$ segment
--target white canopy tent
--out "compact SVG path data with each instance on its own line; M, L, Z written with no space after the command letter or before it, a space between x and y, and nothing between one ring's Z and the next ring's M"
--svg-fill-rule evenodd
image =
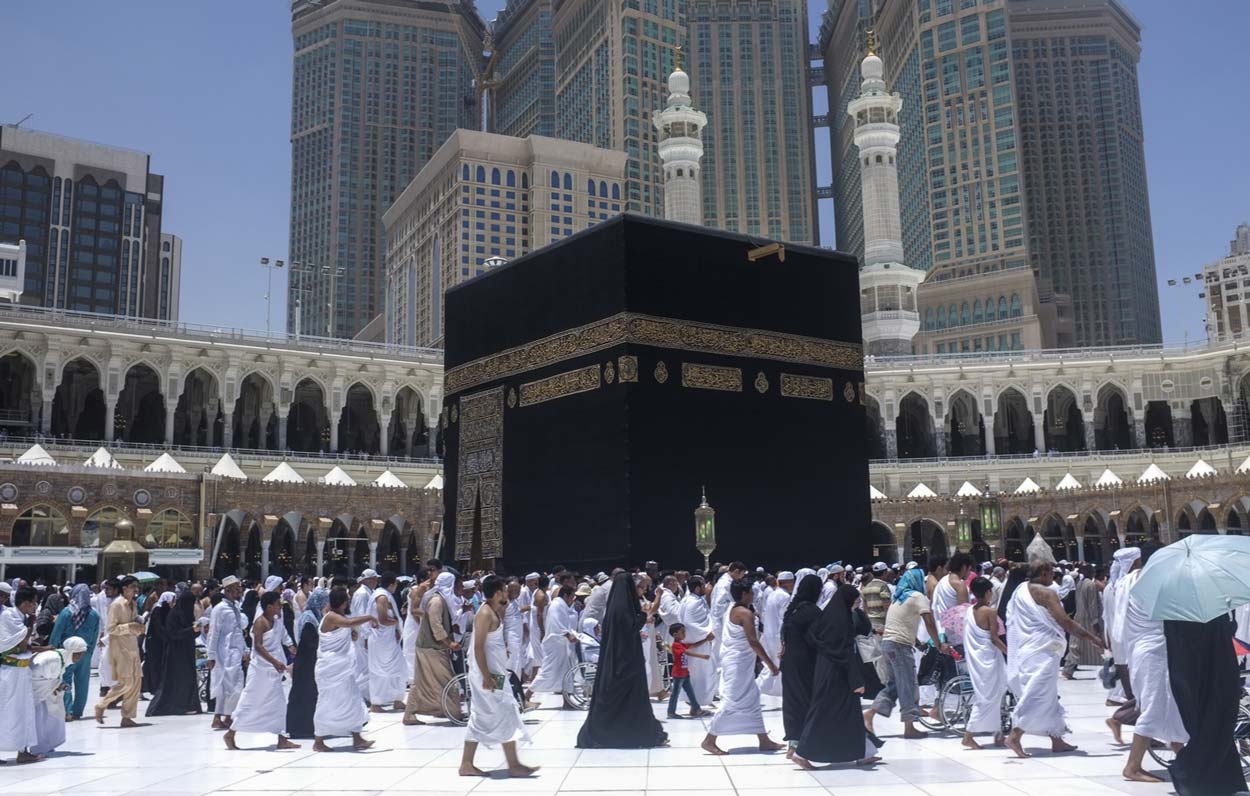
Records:
M1073 490L1082 488L1082 486L1076 478L1069 472L1063 478L1055 487L1056 491Z
M407 484L395 475L388 469L381 474L372 482L374 486L390 488L407 488Z
M437 474L423 487L426 489L444 489L444 480L441 474Z
M1097 488L1104 488L1121 486L1124 481L1108 468L1106 468L1095 483L1094 486Z
M937 494L923 483L918 483L907 495L908 499L925 498L932 498L937 497Z
M183 473L188 472L167 452L166 452L144 468L144 472Z
M1151 463L1136 481L1140 484L1151 483L1157 481L1161 481L1170 480L1170 476L1165 472L1155 463Z
M1217 473L1216 469L1200 458L1189 470L1186 474L1186 478L1200 478L1212 476Z
M1246 456L1248 457L1237 467L1235 472L1239 474L1250 471L1250 456Z
M104 447L100 447L84 462L84 466L105 469L124 469Z
M321 483L328 485L357 486L357 482L348 475L341 467L336 465L335 467L320 479Z
M39 444L35 444L21 455L15 462L19 464L37 466L55 466L57 463L43 447Z
M1035 494L1041 492L1041 488L1034 480L1027 476L1014 491L1014 494Z
M874 486L870 484L870 500L875 500L886 499L887 495L883 492L879 490Z
M286 462L283 461L266 475L261 481L266 482L301 483L306 483L306 480Z
M957 491L955 496L960 498L969 497L979 497L983 493L968 481L965 481Z
M247 480L247 476L241 469L229 453L224 453L211 470L211 474L221 477L243 480Z

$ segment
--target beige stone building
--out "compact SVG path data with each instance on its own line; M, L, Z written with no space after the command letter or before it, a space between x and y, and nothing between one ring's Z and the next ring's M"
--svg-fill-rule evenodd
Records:
M387 341L416 347L441 345L443 294L447 289L485 272L488 268L526 254L622 212L626 154L585 144L539 136L521 138L457 129L382 217L387 243Z

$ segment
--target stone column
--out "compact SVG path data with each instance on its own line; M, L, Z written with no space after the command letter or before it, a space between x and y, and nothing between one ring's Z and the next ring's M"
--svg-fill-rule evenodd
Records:
M438 458L437 449L438 417L433 417L428 428L427 445L427 458Z
M1085 537L1081 535L1076 536L1077 548L1077 555L1078 561L1085 561Z
M1036 451L1045 453L1045 439L1044 416L1038 415L1034 415L1033 419L1034 425L1034 442Z
M987 455L992 456L996 456L996 444L994 428L994 415L986 415L983 420L985 427L985 446Z
M884 430L883 434L887 458L891 460L897 460L898 456L897 431L896 428L891 427Z
M379 432L380 455L387 456L389 447L389 437L391 421L391 417L387 416L384 421L379 422L380 434Z
M261 577L263 581L269 577L271 539L264 539L261 543Z
M53 399L47 398L42 401L42 413L40 419L40 429L43 434L47 435L51 433L51 426L53 407Z
M1083 414L1082 414L1086 451L1095 451L1097 446L1094 416L1091 414Z
M227 449L233 448L234 443L233 437L234 429L234 401L228 401L223 409L223 425L222 446Z
M408 547L405 545L401 545L399 549L399 575L408 575L406 570L407 566L407 557Z
M1140 418L1134 418L1133 425L1134 447L1137 449L1146 449L1147 443L1144 416Z
M368 542L369 550L369 568L376 570L377 564L377 554L378 542Z
M941 427L936 428L933 436L934 446L934 455L940 458L946 457L948 449L947 440L947 433Z
M287 428L290 405L284 407L278 406L277 436L278 450L284 452L287 450Z
M217 444L216 435L216 422L220 409L221 404L220 400L216 398L212 398L207 402L206 416L206 438L205 443L206 447L213 447Z
M269 423L275 412L275 408L273 402L265 402L260 406L258 415L259 427L259 437L257 441L258 448L264 449L268 449L268 429Z
M906 550L906 544L898 544L898 563L905 566L909 559Z
M324 576L324 541L317 545L317 557L316 561L317 571L317 576L320 577Z
M115 397L106 397L106 410L104 424L105 441L111 444L114 440L114 429L116 405L118 399Z
M177 402L165 401L166 414L165 417L164 442L167 445L172 445L174 441L174 428L176 416Z

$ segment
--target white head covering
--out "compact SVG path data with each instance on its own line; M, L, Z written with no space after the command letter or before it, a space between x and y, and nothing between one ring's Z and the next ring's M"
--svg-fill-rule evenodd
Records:
M65 639L62 645L63 650L71 654L86 653L87 649L87 644L83 639L75 636L72 636Z
M786 581L795 581L795 574L789 571L782 571L777 575L777 579L779 582Z
M816 575L817 573L813 570L809 568L800 568L795 574L796 582L801 582L803 578L809 575Z
M816 573L819 578L823 582L827 580L829 576L829 570L825 568L821 568Z
M223 590L228 587L239 584L240 580L237 576L231 575L226 577L222 580L220 585Z
M159 597L155 605L157 607L174 602L176 597L175 593L167 591L162 593Z
M1056 562L1053 551L1051 547L1040 534L1036 534L1026 549L1026 555L1029 566L1048 563L1055 566Z
M889 569L888 565L883 562L879 561L873 565L872 570L875 573L879 572L883 572Z
M845 568L841 565L837 564L833 564L829 569L829 574L842 574L845 572Z
M454 591L456 576L450 572L442 571L437 577L433 588L427 591L423 597L420 606L421 610L424 611L429 601L435 593L440 594L450 610L453 606Z
M1108 587L1113 585L1120 579L1129 572L1135 561L1141 557L1141 550L1137 547L1125 547L1115 551L1112 564L1109 571Z
M525 576L525 581L537 580L541 577L538 572L531 572Z
M282 577L277 575L271 575L264 581L264 589L266 592L276 590L282 585L283 581Z

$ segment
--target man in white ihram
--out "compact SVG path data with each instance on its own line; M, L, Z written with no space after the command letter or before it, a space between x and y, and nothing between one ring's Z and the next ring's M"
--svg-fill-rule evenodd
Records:
M795 574L788 571L783 571L777 575L777 588L770 591L761 607L763 626L763 632L759 640L772 661L781 661L782 642L781 637L781 627L795 584ZM782 696L782 677L780 673L774 675L765 667L757 677L757 685L762 693L771 696Z
M687 593L681 604L679 615L679 620L686 628L686 642L689 647L699 643L710 637L715 638L709 611L708 601L705 595L706 585L701 577L693 576L687 580ZM714 663L710 658L690 657L687 663L690 675L690 683L696 693L696 699L701 706L710 707L718 685Z
M350 614L355 617L370 615L374 602L373 593L378 584L379 575L374 569L364 569L358 581L360 585L353 594L350 603ZM356 664L357 680L362 696L369 695L369 663L367 643L371 630L367 623L357 628L356 653Z
M244 663L250 658L244 637L244 621L238 602L242 594L242 585L236 576L229 576L222 581L223 599L214 607L210 615L207 648L207 661L211 682L211 695L215 702L215 713L212 724L213 730L228 730L244 686Z

